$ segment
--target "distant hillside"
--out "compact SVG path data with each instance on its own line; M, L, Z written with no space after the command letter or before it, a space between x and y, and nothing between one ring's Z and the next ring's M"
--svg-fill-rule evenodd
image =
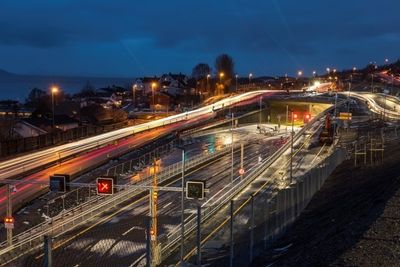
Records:
M0 69L0 77L7 76L13 76L16 74L14 74L2 69Z
M64 92L72 94L80 91L88 82L96 89L108 87L113 85L125 88L130 88L135 78L105 77L93 77L71 76L41 75L34 75L14 74L0 68L0 99L12 99L22 101L24 101L32 88L39 88L43 90L48 90L51 85L54 84L58 85Z

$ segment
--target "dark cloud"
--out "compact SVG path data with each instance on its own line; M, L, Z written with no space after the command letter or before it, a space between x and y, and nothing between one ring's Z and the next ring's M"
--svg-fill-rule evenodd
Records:
M292 0L246 1L242 0L198 1L131 1L127 0L113 1L100 0L80 1L76 0L40 1L24 1L23 5L20 1L3 0L0 4L0 46L9 48L13 46L16 54L21 46L39 49L52 49L61 53L65 49L70 56L78 58L89 45L93 48L90 54L97 52L99 57L105 56L104 45L110 45L114 50L121 49L117 56L121 57L124 52L131 63L127 68L144 68L150 62L147 72L156 72L166 69L167 63L161 63L157 57L164 56L164 60L178 57L186 60L180 66L190 73L188 60L195 60L200 57L212 58L221 51L229 51L238 58L249 61L245 63L237 61L237 65L249 66L258 57L264 57L266 62L280 61L280 65L273 67L279 72L289 64L294 64L298 67L306 66L309 61L318 64L330 64L321 61L332 61L336 64L347 64L348 59L338 60L338 55L351 55L359 46L364 45L372 40L383 39L386 43L376 43L364 52L377 56L377 51L389 47L390 56L398 56L393 48L400 37L398 10L400 10L400 1L384 0L371 4L363 0L325 0L296 1ZM111 55L111 64L118 64L119 57L113 63ZM174 67L178 68L179 62L174 62Z

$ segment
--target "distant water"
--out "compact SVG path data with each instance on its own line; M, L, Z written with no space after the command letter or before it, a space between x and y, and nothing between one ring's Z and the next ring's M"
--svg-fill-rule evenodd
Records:
M79 92L88 82L96 89L102 88L114 85L129 88L134 79L126 78L116 78L84 77L60 77L38 76L7 74L0 75L0 100L9 99L20 100L18 101L24 102L28 95L31 89L36 88L34 87L44 90L49 90L52 84L56 84L62 90L67 93L72 94Z

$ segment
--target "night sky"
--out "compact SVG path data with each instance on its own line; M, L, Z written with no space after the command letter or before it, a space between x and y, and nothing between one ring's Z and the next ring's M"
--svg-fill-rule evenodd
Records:
M218 54L227 53L234 58L237 72L242 76L252 72L254 76L293 74L300 69L308 76L314 68L320 74L328 67L339 69L364 66L373 60L382 65L386 57L392 61L400 57L400 0L302 0L279 0L237 1L220 0L200 1L136 1L132 0L120 1L85 0L73 1L50 0L46 1L24 0L0 0L0 69L23 74L48 74L134 77L172 72L190 73L196 63L205 62L214 68L214 59Z

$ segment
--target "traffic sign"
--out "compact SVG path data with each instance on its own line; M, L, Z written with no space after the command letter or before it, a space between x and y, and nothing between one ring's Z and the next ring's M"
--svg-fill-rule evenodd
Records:
M239 170L239 174L242 175L244 175L245 171L244 168L240 168Z
M96 179L96 183L97 193L99 195L112 195L114 192L113 187L114 189L114 178L112 177L100 177Z
M4 220L5 228L8 229L14 229L14 218L12 217L6 217Z
M50 190L54 192L57 192L64 193L70 190L69 184L68 184L70 181L70 176L67 174L55 174L51 176L50 177Z
M205 196L205 181L187 181L186 184L186 198L189 199L196 199L200 200L204 198Z

